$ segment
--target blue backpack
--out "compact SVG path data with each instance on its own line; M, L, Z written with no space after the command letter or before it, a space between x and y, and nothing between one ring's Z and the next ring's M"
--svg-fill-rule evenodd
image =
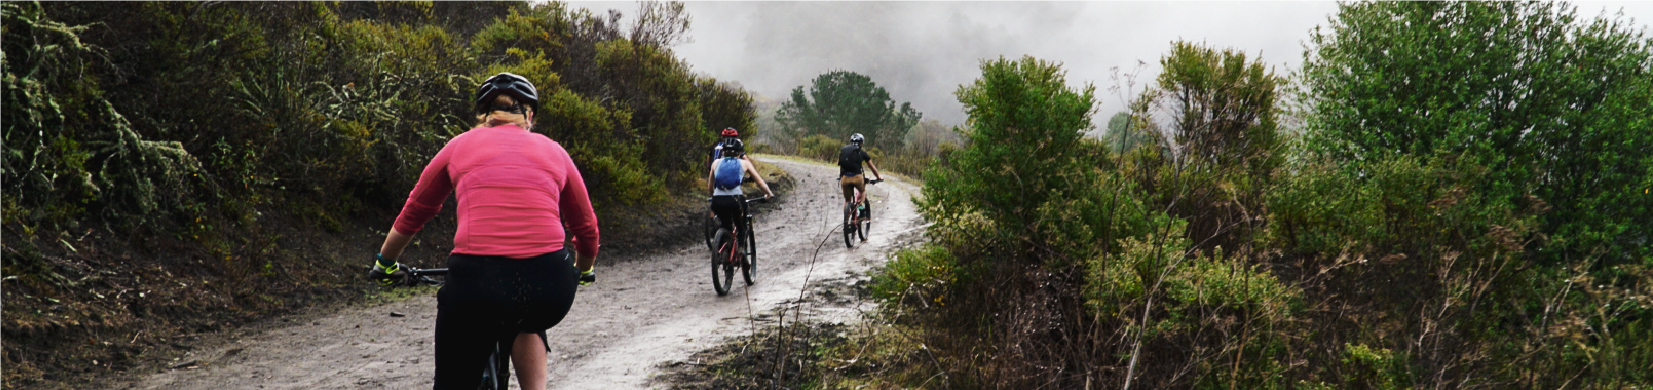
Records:
M726 157L720 161L716 171L715 182L716 187L723 189L730 189L737 188L741 185L743 178L743 171L741 162L738 158Z

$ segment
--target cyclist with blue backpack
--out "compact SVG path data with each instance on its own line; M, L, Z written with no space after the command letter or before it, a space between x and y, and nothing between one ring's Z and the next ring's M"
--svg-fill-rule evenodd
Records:
M708 183L712 193L711 208L723 228L731 229L744 223L744 195L741 184L748 175L753 178L765 194L766 199L774 197L772 192L750 161L741 157L744 146L736 142L725 144L721 149L721 156L712 163Z

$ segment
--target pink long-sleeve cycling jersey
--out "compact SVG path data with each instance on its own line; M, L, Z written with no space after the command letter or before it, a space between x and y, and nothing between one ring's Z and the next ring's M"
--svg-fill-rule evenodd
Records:
M563 249L565 240L564 224L576 239L574 248L581 256L596 257L599 244L598 225L582 178L566 150L547 137L509 124L490 128L478 127L451 139L423 171L394 225L397 231L410 235L414 234L436 215L450 191L456 192L458 227L454 239L453 253L526 258Z

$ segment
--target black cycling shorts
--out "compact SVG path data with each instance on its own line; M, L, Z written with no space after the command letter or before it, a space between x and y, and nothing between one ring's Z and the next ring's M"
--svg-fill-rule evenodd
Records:
M731 229L735 226L744 224L744 197L736 195L713 196L710 207L719 220L721 227L725 229Z
M438 292L438 310L435 327L435 389L475 389L479 387L482 372L496 341L505 341L507 349L518 334L537 333L544 339L545 330L559 323L571 308L578 285L578 274L567 248L527 259L451 254L448 260L449 271L445 283Z

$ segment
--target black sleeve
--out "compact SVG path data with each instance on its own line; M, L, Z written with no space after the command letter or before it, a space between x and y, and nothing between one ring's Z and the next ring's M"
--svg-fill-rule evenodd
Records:
M857 149L857 151L861 156L863 160L864 161L868 161L872 160L872 157L863 149Z

